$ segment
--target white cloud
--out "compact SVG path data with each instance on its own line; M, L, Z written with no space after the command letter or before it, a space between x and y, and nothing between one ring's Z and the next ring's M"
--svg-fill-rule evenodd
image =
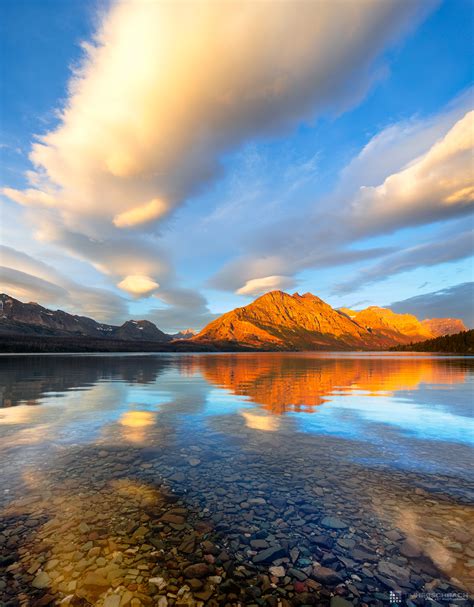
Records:
M125 279L120 282L117 286L136 297L146 296L150 295L159 288L160 285L146 276L140 275L128 275Z
M43 214L38 220L35 226L35 235L37 240L46 243L52 243L67 251L71 255L88 262L101 272L115 278L124 278L130 275L137 275L146 276L151 280L155 279L151 277L169 278L170 270L168 261L164 252L152 237L143 234L139 239L129 235L115 236L107 238L92 238L78 231L67 230L60 223L53 221L47 216Z
M467 113L455 123L444 137L434 142L427 152L397 172L387 176L380 185L361 187L355 200L351 203L350 210L351 219L358 223L361 231L376 231L393 230L398 227L420 223L426 223L459 214L474 203L473 156L474 110Z
M472 91L470 89L458 97L439 113L422 119L416 117L389 125L374 135L356 156L349 163L342 172L340 182L337 189L340 195L353 194L357 187L366 186L377 186L387 178L390 174L398 172L401 168L410 164L413 160L426 154L435 142L443 139L449 131L466 113L472 106Z
M39 300L43 302L58 303L68 297L68 291L62 287L55 283L37 276L12 268L0 265L0 277L1 291L22 301L30 302Z
M257 136L278 134L327 110L338 111L361 98L375 76L374 61L384 47L417 21L435 4L400 0L341 2L221 2L197 0L188 3L131 0L115 2L104 18L92 42L84 45L86 56L69 83L68 96L57 127L36 140L29 155L35 168L27 174L32 187L22 191L6 188L4 194L37 213L48 211L47 221L42 213L42 236L93 262L96 267L127 285L126 276L142 275L152 282L164 283L160 269L149 263L150 255L140 248L140 239L173 209L219 175L222 154ZM124 265L120 245L124 231L129 235L122 250L131 254ZM87 241L93 253L87 253Z
M253 296L262 294L274 290L282 290L294 287L295 281L291 277L276 275L272 275L260 278L252 279L246 282L245 285L238 289L235 293L242 295L251 295Z

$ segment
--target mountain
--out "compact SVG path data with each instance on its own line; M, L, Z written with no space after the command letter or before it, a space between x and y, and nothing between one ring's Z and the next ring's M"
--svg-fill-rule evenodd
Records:
M227 313L206 326L192 341L214 343L223 346L237 343L253 348L286 350L362 349L384 346L384 342L343 313L336 310L319 298L309 293L302 295L296 293L292 295L279 291L273 291L260 297L250 304Z
M414 315L408 314L397 314L389 309L375 306L372 306L360 311L353 311L343 307L340 311L347 315L353 321L364 327L372 333L377 335L388 342L393 341L393 343L408 343L411 341L420 341L424 339L432 338L434 335L429 328L417 319Z
M450 335L462 332L467 331L467 328L462 320L453 318L436 318L432 319L427 319L422 321L422 324L427 327L433 336L437 337L446 335Z
M474 354L474 330L467 330L455 334L451 334L420 342L395 346L390 349L397 351L437 352L438 353L463 354Z
M191 339L194 335L195 337L196 333L193 329L189 328L174 334L171 334L170 337L174 340L184 340Z
M112 336L117 339L125 340L154 341L158 341L162 342L171 340L171 337L156 327L155 323L145 320L141 320L137 321L133 320L129 320L122 325L113 329Z
M388 309L373 306L361 311L356 311L345 308L336 310L319 298L309 293L302 295L296 293L292 295L279 291L273 291L260 297L250 304L236 309L223 315L209 324L196 336L190 340L195 343L213 344L220 348L226 348L237 344L250 348L270 350L318 350L385 349L398 344L406 344L435 336L429 327L410 314L397 314ZM440 321L437 326L442 327Z
M397 345L410 344L435 337L441 332L451 332L458 327L464 328L462 321L455 319L432 319L420 322L415 316L408 314L396 314L389 309L372 306L364 310L356 311L345 308L336 310L312 293L290 295L280 291L273 291L260 297L250 304L228 312L212 322L196 335L189 329L174 335L167 335L148 320L129 320L119 326L101 323L84 316L73 315L60 310L52 311L34 302L24 303L5 294L0 295L0 334L4 350L13 351L20 346L22 352L32 348L36 351L67 351L73 347L76 351L102 351L137 350L155 351L160 348L169 351L214 350L381 350Z
M0 335L48 336L61 337L84 337L114 340L133 341L151 341L164 343L170 341L171 337L160 330L151 322L144 320L137 321L131 320L120 326L100 323L88 317L73 315L61 310L52 311L34 302L24 303L5 294L0 294Z

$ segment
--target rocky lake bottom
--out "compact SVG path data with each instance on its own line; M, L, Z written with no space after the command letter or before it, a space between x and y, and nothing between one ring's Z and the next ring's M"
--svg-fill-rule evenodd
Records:
M3 389L0 413L0 603L2 607L58 605L120 607L159 606L299 606L470 605L474 586L472 435L473 360L401 356L254 354L250 355L72 356L3 357L0 362Z

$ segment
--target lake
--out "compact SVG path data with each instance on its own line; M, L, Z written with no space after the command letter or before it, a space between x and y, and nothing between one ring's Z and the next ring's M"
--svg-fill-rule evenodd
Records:
M96 605L108 607L170 606L349 605L468 605L474 582L473 512L474 358L387 353L243 353L235 354L58 355L0 356L0 574L0 605Z

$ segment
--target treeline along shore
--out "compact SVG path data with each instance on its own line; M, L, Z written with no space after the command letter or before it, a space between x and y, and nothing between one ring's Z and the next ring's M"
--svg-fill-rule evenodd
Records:
M474 330L468 330L452 335L447 335L416 343L412 343L404 345L398 345L391 348L391 351L401 351L432 352L474 355Z
M217 352L223 350L218 345L193 343L188 340L176 341L172 343L164 343L149 341L139 341L111 340L100 338L95 339L88 337L64 337L9 335L1 335L0 340L0 353L88 353L101 352L110 353L127 352L131 353L146 352ZM233 347L226 343L225 350L230 352L237 351L252 351L253 349L237 344Z

